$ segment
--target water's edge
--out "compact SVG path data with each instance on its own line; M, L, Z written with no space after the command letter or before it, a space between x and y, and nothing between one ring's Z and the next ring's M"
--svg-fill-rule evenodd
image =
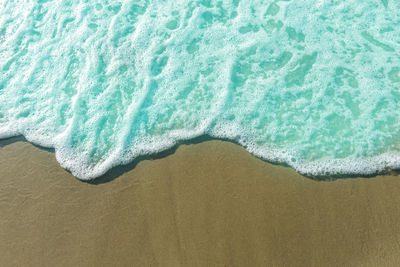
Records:
M279 162L269 161L254 155L245 149L239 143L229 139L215 138L208 135L204 135L188 140L182 140L178 142L170 148L154 154L142 155L134 159L129 164L122 164L115 166L99 177L86 180L73 176L78 180L88 184L97 185L107 183L116 179L125 173L132 170L141 162L147 160L155 160L164 158L175 153L178 148L182 145L193 145L209 141L218 141L232 143L244 149L247 153L268 164L281 166L287 168L291 168L295 171L293 168L284 162ZM325 182L334 181L340 179L367 178L374 178L380 175L389 175L396 176L400 175L400 168L398 169L387 169L371 174L344 174L322 175L307 175L297 172L304 177L316 181ZM55 154L55 149L44 147L28 141L24 136L21 135L12 137L0 139L0 149L9 145L19 142L23 142L28 143L37 148L53 154ZM64 168L68 172L72 174L69 170Z

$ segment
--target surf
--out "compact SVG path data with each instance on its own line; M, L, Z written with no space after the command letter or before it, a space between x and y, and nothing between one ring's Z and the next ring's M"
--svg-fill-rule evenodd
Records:
M400 166L400 58L399 3L394 1L362 0L317 2L308 0L296 1L144 1L3 1L0 6L0 138L22 135L30 142L54 149L60 165L82 180L96 178L115 166L128 163L140 156L161 152L183 141L206 135L219 139L227 139L240 144L253 154L268 161L285 163L305 175L371 174Z

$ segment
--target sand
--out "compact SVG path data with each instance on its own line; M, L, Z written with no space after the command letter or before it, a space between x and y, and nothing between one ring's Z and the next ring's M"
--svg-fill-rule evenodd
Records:
M273 165L257 159L242 148L234 144L220 141L209 141L198 144L182 145L173 153L160 159L144 160L132 165L123 172L121 168L94 184L81 182L59 166L53 153L38 148L26 142L2 142L0 152L0 266L391 266L400 265L400 176L379 176L372 178L356 178L322 182L303 177L288 167Z

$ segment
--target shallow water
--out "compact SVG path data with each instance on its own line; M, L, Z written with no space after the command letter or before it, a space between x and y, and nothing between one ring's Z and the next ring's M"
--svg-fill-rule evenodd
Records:
M23 135L31 142L55 148L57 160L79 178L86 179L97 177L116 165L127 163L140 155L154 153L167 149L180 140L193 138L205 134L238 142L252 153L266 160L287 163L301 173L312 175L360 173L367 174L400 166L400 2L388 0L313 1L309 0L261 1L234 0L230 1L156 1L1 1L0 7L0 138Z

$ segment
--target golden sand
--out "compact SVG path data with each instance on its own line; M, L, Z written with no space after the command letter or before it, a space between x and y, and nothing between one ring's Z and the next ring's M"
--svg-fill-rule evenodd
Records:
M304 177L289 168L270 164L257 159L235 144L219 141L209 141L198 144L180 146L175 153L159 159L141 161L128 171L117 177L120 173L114 172L115 180L106 177L97 184L90 184L79 181L58 165L53 153L39 149L26 142L18 142L7 144L3 141L0 151L0 266L364 266L400 266L400 177L392 176L344 179L328 182L315 181Z

